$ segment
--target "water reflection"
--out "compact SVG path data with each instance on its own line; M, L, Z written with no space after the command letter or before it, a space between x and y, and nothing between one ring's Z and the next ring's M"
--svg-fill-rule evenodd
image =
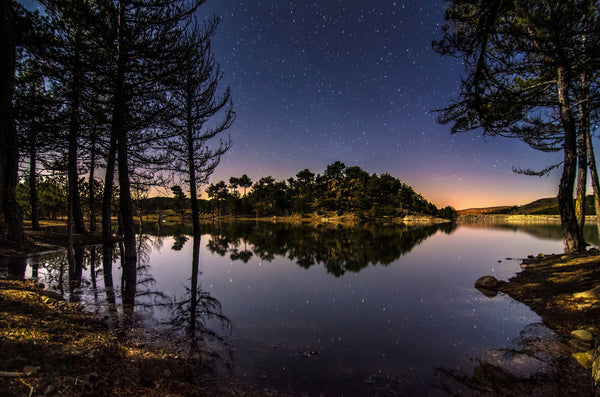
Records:
M524 396L528 395L561 396L571 395L576 396L592 395L593 387L592 380L588 373L572 356L573 348L563 343L557 335L540 323L533 323L524 328L508 348L492 349L482 356L474 359L476 365L471 375L456 369L439 368L437 372L440 379L439 389L451 395L494 396Z
M563 239L562 230L559 223L551 222L542 223L536 222L505 222L485 220L484 218L480 219L475 219L467 221L461 223L461 225L466 227L495 229L502 230L508 230L516 232L522 232L542 239L559 240ZM598 228L595 222L587 222L584 228L584 239L588 244L599 245L600 240Z
M402 225L385 225L361 224L353 226L331 225L306 225L251 223L223 223L210 226L207 231L211 236L207 246L210 251L221 256L229 255L230 260L240 260L246 263L255 255L265 261L272 261L277 256L284 257L307 269L319 263L324 265L328 273L338 277L348 272L356 273L370 265L388 266L440 230L450 235L456 228L455 224L448 224L413 227Z
M221 339L218 332L209 328L207 323L217 321L222 331L231 329L231 323L222 312L221 303L208 292L202 289L199 277L201 236L194 237L191 261L188 266L191 274L189 286L185 287L183 295L177 294L169 295L158 288L151 263L152 257L163 247L165 236L137 235L136 244L137 261L135 269L135 283L131 285L132 276L123 270L126 266L124 255L124 248L122 243L74 248L69 256L69 250L59 250L31 256L18 267L19 261L11 261L10 266L12 278L24 279L26 264L29 265L32 279L45 283L46 287L57 292L71 302L81 302L104 319L112 326L126 332L133 327L152 320L153 311L157 308L165 308L170 314L170 321L162 321L173 329L184 334L191 347L190 352L199 351L199 345L205 337ZM174 251L181 251L189 239L178 227L175 231L170 249Z
M184 226L161 226L154 235L138 235L135 291L133 304L125 304L122 246L87 247L82 255L74 251L74 266L70 269L63 251L28 260L30 274L72 300L78 300L117 327L139 324L176 331L181 352L206 363L205 347L215 345L231 369L232 379L252 382L262 387L318 395L432 395L431 385L442 379L442 385L453 394L477 394L484 374L495 373L490 382L499 383L503 372L496 371L497 362L526 362L525 355L516 351L541 349L541 345L527 345L531 338L519 335L524 342L507 345L527 325L540 319L526 307L502 295L488 300L473 288L473 281L485 273L506 279L519 269L517 261L506 261L505 257L522 257L533 252L551 252L563 246L560 236L541 228L467 227L449 225L415 228L402 226L362 225L353 227L250 223L204 225L202 239ZM533 360L535 364L546 365L550 359L545 361ZM230 355L234 348L235 362Z
M199 357L206 351L203 348L207 337L216 339L222 341L221 335L207 326L208 322L212 320L218 322L222 331L226 329L231 330L231 322L223 313L220 301L215 298L207 291L203 290L199 281L200 272L199 266L201 235L193 236L192 261L190 283L189 287L185 286L183 295L172 299L168 304L171 315L170 319L168 323L175 329L185 332L190 349L189 353L191 357ZM181 250L181 247L172 247L173 250ZM173 239L177 242L177 237Z

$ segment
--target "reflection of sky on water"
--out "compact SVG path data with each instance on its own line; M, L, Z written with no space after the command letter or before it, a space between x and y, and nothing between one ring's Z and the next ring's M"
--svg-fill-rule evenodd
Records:
M434 369L438 367L466 369L474 366L470 359L491 348L507 346L525 326L540 319L526 307L504 296L488 299L473 288L473 283L480 275L492 274L505 280L518 271L520 261L505 258L523 258L532 253L561 251L561 240L540 239L529 234L509 230L459 227L453 234L438 232L388 266L368 266L358 273L350 272L334 278L321 264L305 269L280 256L269 262L254 256L246 263L213 254L207 249L208 235L202 237L200 252L200 287L221 302L224 315L231 320L233 328L229 341L237 349L234 376L298 390L354 393L370 385L363 381L376 373L400 379L394 384L408 394L430 390L430 383L435 383ZM191 238L179 251L172 251L173 237L153 237L148 271L156 282L147 288L178 298L189 284L192 252ZM160 320L167 320L170 314L167 308L156 307L151 311ZM115 286L119 281L118 266L114 266ZM301 353L314 352L319 353L306 359Z

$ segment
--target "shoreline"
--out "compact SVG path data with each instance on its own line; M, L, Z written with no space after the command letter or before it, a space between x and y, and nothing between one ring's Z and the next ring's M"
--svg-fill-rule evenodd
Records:
M586 252L574 254L563 254L530 256L521 263L522 270L505 282L500 280L496 290L524 304L541 317L543 323L557 334L573 351L572 356L588 373L594 386L595 395L600 395L600 250L592 248Z
M521 270L507 281L499 284L496 290L527 306L541 317L543 324L553 330L572 351L572 356L586 372L598 395L600 388L600 250L592 248L583 253L530 256L521 263ZM52 329L76 329L76 334L84 339L97 336L108 342L91 347L92 354L118 365L126 359L129 349L142 351L142 355L155 357L160 354L166 354L160 346L156 348L134 339L118 339L119 330L113 331L91 314L85 313L76 305L64 301L43 290L41 286L31 281L12 281L0 280L0 309L7 320L0 321L0 345L6 353L25 345L47 343L39 339L39 334L20 331L20 335L14 336L14 329L30 329L33 320L27 316L36 317L31 308L36 307L36 312L41 310L45 317L36 321L48 324L43 326L44 333L53 334L49 349L60 349L59 343L72 343L73 338L62 341L62 335ZM0 370L17 372L39 395L53 387L63 387L67 375L75 379L80 375L67 373L67 368L51 368L43 357L40 362L23 355L28 364L24 367L5 354L5 358L0 358ZM64 248L64 232L27 232L36 245L29 241L24 247L49 250ZM163 372L152 372L152 377L163 382L167 371L174 373L192 365L186 358L172 358L167 355L157 360L157 367ZM91 385L107 375L100 369L82 375L79 379ZM28 391L17 379L0 377L0 386L7 386L11 390ZM176 385L161 384L161 392L200 387L182 381ZM74 242L84 245L101 238L99 234L87 235L74 235ZM133 372L139 374L147 365L143 357L136 357ZM491 222L506 221L507 216L475 216L482 221L486 219ZM150 391L139 380L129 379L132 388L139 387L146 393ZM540 223L552 221L542 216L525 216L531 221L536 220ZM72 395L77 395L84 389L65 385ZM290 222L285 218L258 219L259 221L280 222ZM219 392L235 392L236 385L226 385ZM79 321L96 324L82 330L78 328ZM104 349L116 350L120 353L105 358ZM80 357L84 369L90 371L92 363ZM342 223L337 218L334 222L322 219L321 223ZM25 350L27 354L39 357L38 352ZM30 375L24 374L31 369L32 361L35 371ZM14 310L15 318L10 318L6 314ZM258 220L237 218L238 221ZM202 390L210 396L211 390ZM516 221L515 216L510 216L512 221ZM45 322L51 317L53 322ZM58 381L51 380L58 376Z
M560 223L560 215L527 215L523 214L519 215L495 214L470 214L468 215L459 215L457 221L458 222L469 223L502 222L506 222L508 223L513 222L517 223L520 222L543 223ZM596 215L586 215L586 222L595 223L596 219Z
M450 223L450 220L427 216L411 215L401 218L377 218L361 219L353 215L330 215L310 215L302 216L298 215L282 217L278 216L262 217L233 216L217 217L204 216L200 217L200 222L208 223L215 222L258 222L321 225L334 225L351 226L363 223L367 224L430 225ZM50 222L42 222L42 230L36 232L25 228L26 242L18 243L0 239L0 261L26 257L31 254L67 248L66 232L62 232L47 230L48 228L67 227L62 221L52 221ZM73 234L73 242L74 246L102 244L102 236L100 232L82 234ZM164 224L180 224L179 218L169 218ZM113 236L114 242L119 241L120 236ZM185 225L192 225L186 220ZM148 223L157 222L153 220Z

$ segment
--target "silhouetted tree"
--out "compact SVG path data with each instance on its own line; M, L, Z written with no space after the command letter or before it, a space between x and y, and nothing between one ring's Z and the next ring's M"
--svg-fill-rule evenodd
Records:
M241 177L237 178L237 181L238 185L244 189L244 197L246 197L246 189L251 187L253 183L251 179L245 174L244 173Z
M580 84L579 77L587 72L597 73L600 50L598 10L593 0L562 1L554 0L505 1L475 2L466 0L448 1L446 13L447 24L441 41L434 43L434 49L439 53L461 58L465 65L465 73L458 98L442 111L439 122L452 124L452 132L482 129L485 134L519 138L535 149L546 151L563 151L563 161L538 172L529 170L521 171L527 174L543 175L562 164L562 174L558 191L558 198L566 252L575 252L585 249L585 243L579 229L573 202L573 193L578 163L577 140L586 137L578 129L582 125L577 121L589 117L587 111L578 115L576 90ZM585 167L582 149L579 154L580 167Z
M1 1L0 8L0 135L0 212L6 225L6 238L16 242L21 242L25 239L20 211L15 196L17 183L19 150L16 131L14 123L13 100L15 81L16 57L16 50L21 38L18 29L20 15L23 11L21 6L13 1Z
M174 74L169 87L173 112L168 122L176 135L169 142L169 154L175 158L173 171L184 176L189 188L191 203L193 232L195 236L200 234L199 213L197 192L199 185L205 183L219 163L221 157L230 147L230 141L220 141L216 147L210 148L209 141L230 127L234 118L229 88L220 96L216 93L222 76L219 66L215 61L210 48L210 39L218 25L218 19L213 19L202 28L196 20L186 33L181 43L183 55L177 73ZM221 116L220 120L216 120L217 116Z

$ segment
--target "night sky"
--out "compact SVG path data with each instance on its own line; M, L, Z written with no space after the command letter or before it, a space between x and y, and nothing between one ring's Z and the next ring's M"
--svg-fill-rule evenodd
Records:
M540 169L561 157L536 151L516 139L482 137L480 131L451 136L450 127L436 124L434 109L445 106L457 92L463 67L460 61L436 54L431 48L431 41L441 37L445 5L443 0L400 1L384 0L259 1L211 0L199 10L201 15L217 15L223 19L213 40L213 50L224 74L223 84L231 86L237 120L229 131L234 145L212 177L212 182L246 173L255 181L266 174L284 180L305 168L321 174L327 165L339 159L348 166L358 165L371 174L388 172L413 187L438 206L454 205L457 209L481 206L523 204L538 198L556 195L559 172L543 178L513 174L512 167Z
M538 198L556 195L560 175L556 170L548 177L542 178L513 174L512 167L541 169L560 160L560 154L539 153L518 140L498 137L485 138L478 132L450 135L450 126L436 124L434 110L446 106L458 90L463 67L460 61L436 54L431 47L432 40L441 38L445 4L443 0L330 0L308 1L256 0L210 0L198 10L201 19L216 15L222 19L213 41L213 51L224 75L221 85L231 87L237 119L229 131L233 145L211 178L212 183L247 173L253 181L269 174L279 180L295 176L298 171L307 168L316 173L322 173L327 165L339 160L350 166L357 165L370 173L389 173L405 182L439 207L451 205L458 209L487 206L524 204ZM33 7L34 0L20 0L25 6Z

